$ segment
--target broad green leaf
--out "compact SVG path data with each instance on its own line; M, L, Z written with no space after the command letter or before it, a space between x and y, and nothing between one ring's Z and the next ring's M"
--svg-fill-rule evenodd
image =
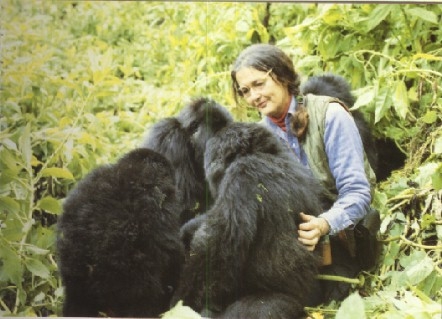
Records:
M8 149L4 148L0 148L0 162L4 165L15 174L19 174L18 173L20 169L19 163L23 163L23 161L21 157L16 156L16 153Z
M50 251L51 250L45 249L43 249L39 247L32 245L25 245L25 250L33 254L38 255L47 255Z
M436 111L430 110L426 112L426 113L422 118L423 123L432 124L437 121L438 117Z
M22 239L23 237L23 222L19 215L19 214L15 215L7 215L6 219L2 221L2 234L5 239L11 242L18 241Z
M60 202L56 199L50 196L48 196L43 198L38 202L37 207L41 209L54 214L58 214L61 213L62 209Z
M9 182L20 180L19 176L18 178L15 172L8 169L3 169L0 173L0 185L6 186Z
M356 319L354 318L362 319L366 319L364 304L362 299L358 293L353 293L343 301L337 312L335 319Z
M327 24L332 26L336 25L336 22L343 19L341 12L336 8L334 7L329 10L326 11L322 16L323 21Z
M406 116L409 109L409 103L407 91L405 84L403 81L397 81L393 97L393 105L395 109L399 116L404 120Z
M424 186L430 183L432 177L437 171L440 167L440 163L432 162L430 162L423 165L418 168L418 174L414 179L419 185Z
M14 199L10 197L0 197L0 210L16 214L19 211L20 207L19 203Z
M46 168L42 170L42 176L45 177L63 178L66 179L74 179L73 175L72 174L69 170L65 168L52 167L50 168Z
M392 7L393 6L383 4L381 5L376 5L374 9L370 14L367 20L367 29L364 31L368 32L377 27L381 22L385 20L388 15L390 14Z
M28 258L25 263L26 267L33 275L46 279L48 278L50 274L49 270L40 260L33 258Z
M418 18L431 23L437 24L441 23L440 22L437 16L434 12L427 10L421 7L414 7L406 9L406 12Z
M375 98L375 123L377 123L384 117L386 113L389 109L391 105L391 95L390 88L386 86L382 86L384 87L380 87Z
M22 282L23 270L20 257L16 253L16 252L9 247L0 244L0 254L2 265L0 268L0 281L6 282L10 281L15 284L19 284Z
M401 265L406 269L400 272L400 276L398 280L404 285L408 283L412 285L416 285L423 281L434 270L434 266L432 261L424 251L419 251L415 250L409 255L401 256L400 261Z
M45 296L45 293L41 292L39 293L34 297L33 302L37 303L41 303L45 298L46 294Z
M433 188L437 191L442 189L442 164L441 164L434 173L431 178L432 180L432 184Z
M354 110L355 110L363 106L368 105L373 102L375 96L375 92L373 88L366 91L359 95L358 96L356 101L351 109Z
M17 147L16 143L11 140L7 138L4 139L3 140L2 138L1 143L4 145L8 148L15 151L19 150L17 148Z

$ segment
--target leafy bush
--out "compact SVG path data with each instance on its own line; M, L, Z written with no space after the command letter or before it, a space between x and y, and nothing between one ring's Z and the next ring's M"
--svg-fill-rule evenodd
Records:
M381 210L383 218L380 240L384 243L384 254L376 270L361 275L354 287L360 294L353 294L340 305L334 303L310 310L311 317L366 318L440 318L442 278L441 261L442 239L442 138L441 125L442 31L439 26L442 14L441 5L415 5L246 3L130 2L65 2L7 0L1 3L2 38L1 67L0 167L0 314L22 316L60 314L63 292L57 271L54 228L63 199L76 182L97 165L113 161L140 142L147 128L160 118L174 114L194 95L207 95L227 106L238 120L253 121L259 119L256 111L234 103L229 89L229 67L243 47L256 42L273 42L289 53L303 77L326 72L336 72L350 80L358 98L355 108L360 108L370 121L377 136L393 138L408 157L406 166L377 187L374 205Z

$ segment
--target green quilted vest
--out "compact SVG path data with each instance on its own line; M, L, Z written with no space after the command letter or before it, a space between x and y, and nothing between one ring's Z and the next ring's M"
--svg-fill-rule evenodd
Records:
M326 96L317 96L310 94L304 96L304 106L307 110L309 116L309 120L305 138L300 142L307 156L309 165L315 177L319 178L320 182L324 185L327 191L326 195L332 202L336 201L338 194L335 184L334 177L330 171L325 150L324 142L325 120L328 104L332 102L336 102L342 105L341 101L335 98ZM366 176L368 177L370 184L372 195L376 181L376 178L374 172L370 166L367 157L364 152L364 164Z

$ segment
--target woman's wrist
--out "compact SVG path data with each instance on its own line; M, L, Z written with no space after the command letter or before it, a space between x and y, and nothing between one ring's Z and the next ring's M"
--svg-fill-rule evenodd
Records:
M330 228L329 224L325 218L319 217L318 220L320 221L319 224L319 229L322 237L323 236L329 234Z

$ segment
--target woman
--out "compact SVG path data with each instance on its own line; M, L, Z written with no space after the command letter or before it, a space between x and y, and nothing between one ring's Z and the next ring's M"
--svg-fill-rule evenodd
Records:
M291 59L280 49L272 45L256 44L245 49L238 57L233 66L231 73L233 93L236 101L244 100L248 105L257 108L263 117L263 123L292 149L298 160L311 170L314 175L322 181L328 192L328 197L332 202L331 207L317 217L310 215L306 212L300 215L303 221L299 227L299 239L309 250L313 251L323 235L331 235L333 265L324 268L324 273L348 276L355 276L360 270L358 263L341 245L337 235L343 230L355 226L368 212L371 200L370 185L364 164L364 151L358 130L351 116L346 108L331 99L322 99L324 105L312 114L313 108L303 107L297 99L300 83L299 76L295 71ZM324 282L313 297L312 304L332 300L342 300L348 293L349 286L330 282ZM318 135L312 123L313 117L321 113L322 108L326 122L317 122L323 131ZM306 118L310 125L301 120ZM304 117L306 109L310 114Z

